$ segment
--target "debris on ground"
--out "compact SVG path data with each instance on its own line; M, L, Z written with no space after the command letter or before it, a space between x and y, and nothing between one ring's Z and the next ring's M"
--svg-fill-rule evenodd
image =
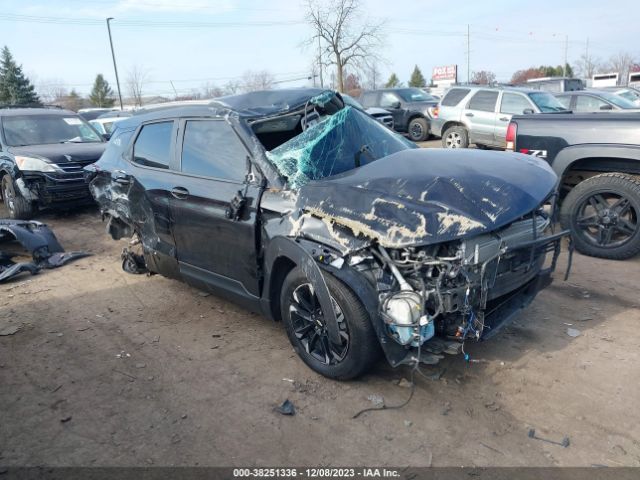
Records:
M275 410L279 413L283 415L291 416L295 415L295 408L292 402L290 402L287 398L281 405L275 408Z
M577 337L581 335L581 331L577 329L571 328L567 328L567 335L573 338Z
M444 406L441 412L442 415L446 416L452 410L451 403L447 401L448 402L445 402Z
M17 242L32 255L32 261L15 263L12 258L18 256L18 252L10 252L0 251L0 283L26 272L35 275L43 269L53 269L64 265L76 259L91 255L83 251L65 252L50 228L42 222L4 219L0 219L0 243L8 243Z
M406 379L404 378L403 378L398 382L398 386L404 388L410 388L412 387L412 383Z
M62 422L60 423L65 423L69 422L72 418L72 416L65 416L67 417L63 417L60 421Z
M384 406L384 399L382 396L375 394L371 394L367 396L367 400L368 400L373 404L377 406Z
M567 448L570 444L570 440L568 436L564 436L562 440L562 441L559 442L552 440L536 436L535 430L536 429L532 428L528 430L528 437L530 438L539 440L548 443L561 446L565 448Z

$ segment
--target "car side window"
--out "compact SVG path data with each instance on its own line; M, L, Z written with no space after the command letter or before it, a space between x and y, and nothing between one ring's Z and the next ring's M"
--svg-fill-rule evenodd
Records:
M564 107L567 109L570 109L571 97L572 96L568 95L566 96L562 96L556 97L557 99L562 105Z
M247 174L247 160L248 152L229 124L222 120L192 120L186 121L181 160L181 172L190 174L236 181L244 181Z
M460 102L460 101L466 97L470 90L461 88L456 88L449 90L441 102L441 106L457 106Z
M133 161L138 164L155 168L168 169L171 156L171 144L174 121L166 121L144 125L135 141L133 149Z
M525 96L518 94L504 92L502 98L500 112L508 114L515 115L523 114L525 109L529 109L534 110L533 105L529 102Z
M376 99L377 93L375 92L364 92L361 97L360 100L361 104L366 108L368 108L376 106Z
M576 101L576 106L575 110L578 112L595 112L600 110L600 107L607 105L607 103L595 97L587 95L578 95Z
M473 96L469 103L467 109L474 110L490 112L494 112L499 92L497 91L480 90Z
M381 96L380 103L381 108L391 108L401 100L397 97L397 95L391 92L382 92Z

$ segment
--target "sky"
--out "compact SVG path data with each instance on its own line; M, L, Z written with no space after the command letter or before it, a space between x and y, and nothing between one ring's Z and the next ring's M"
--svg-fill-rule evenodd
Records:
M185 94L206 84L222 86L230 80L237 80L247 71L268 70L284 86L305 86L317 50L304 45L313 32L305 20L305 2L297 0L33 0L0 0L0 44L6 44L36 86L60 86L88 94L97 73L103 73L115 90L115 79L105 19L110 16L115 51L123 94L128 73L135 67L146 72L145 95ZM640 43L637 39L637 25L640 18L640 3L636 0L556 1L458 0L454 2L423 0L362 0L361 21L384 22L384 46L376 53L382 59L378 64L384 80L394 71L405 84L416 64L429 80L433 66L459 64L459 79L467 80L467 25L469 29L470 71L491 70L501 80L508 81L514 71L532 66L563 63L566 49L569 64L578 59L588 47L591 54L603 60L623 51L640 57Z

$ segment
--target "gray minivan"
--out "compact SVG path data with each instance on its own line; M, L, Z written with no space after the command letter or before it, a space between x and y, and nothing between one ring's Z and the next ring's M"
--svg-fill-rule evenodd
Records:
M432 133L442 137L442 143L444 148L467 148L471 143L481 147L506 148L505 138L508 125L513 115L558 112L567 110L553 95L543 91L510 87L493 87L470 85L453 87L449 89L440 102L432 120Z

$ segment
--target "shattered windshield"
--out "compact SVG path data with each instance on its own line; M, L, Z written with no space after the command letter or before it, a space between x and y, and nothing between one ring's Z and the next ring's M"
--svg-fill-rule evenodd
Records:
M346 105L343 109L308 128L300 134L267 153L268 157L287 180L290 188L298 188L309 182L345 172L399 151L412 148L419 148L415 144L394 133L364 113Z

